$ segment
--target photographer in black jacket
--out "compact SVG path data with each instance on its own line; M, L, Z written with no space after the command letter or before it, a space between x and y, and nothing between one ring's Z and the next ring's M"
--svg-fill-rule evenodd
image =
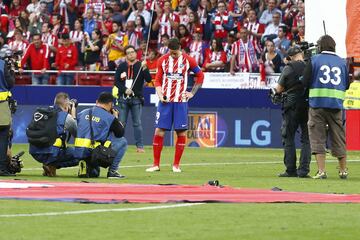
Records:
M305 67L304 56L300 47L295 46L288 50L288 55L290 58L288 65L284 67L275 90L277 94L282 94L282 114L283 118L281 130L282 140L284 148L284 163L286 168L285 172L278 175L280 177L309 177L308 174L310 170L309 167L311 159L311 154L307 124L308 118L308 106L306 94L304 92L304 86L300 80L302 76ZM301 145L300 164L298 169L296 165L297 156L296 158L295 134L300 125L301 132Z
M144 81L151 82L151 76L145 61L140 62L136 59L137 55L135 48L130 45L125 47L126 61L120 64L116 70L115 79L113 90L113 95L117 100L118 103L116 107L120 111L119 117L121 122L126 126L129 110L131 113L134 131L134 137L136 142L137 152L143 153L144 149L142 133L143 132L141 120L142 111L142 107L144 103L143 90Z
M11 95L10 90L14 85L15 80L13 71L9 69L9 67L4 60L0 60L0 120L0 176L15 176L15 174L11 173L8 168L7 154L9 142L9 133L12 119L11 115L11 111L9 107L9 102L11 99Z

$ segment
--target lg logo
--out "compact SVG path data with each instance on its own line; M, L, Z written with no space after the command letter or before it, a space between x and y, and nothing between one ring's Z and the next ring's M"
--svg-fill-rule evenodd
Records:
M341 76L340 78L341 73L341 69L338 67L333 67L331 68L327 65L323 65L320 67L320 71L323 71L323 77L321 77L319 78L320 82L324 84L328 84L330 82L334 85L339 85L341 82ZM332 74L334 77L333 79L331 76Z
M242 125L241 120L236 120L235 123L235 145L244 146L251 146L253 142L253 144L259 146L266 146L271 144L271 132L269 129L270 125L270 122L266 120L258 120L252 123L250 130L250 139L246 139L242 138Z

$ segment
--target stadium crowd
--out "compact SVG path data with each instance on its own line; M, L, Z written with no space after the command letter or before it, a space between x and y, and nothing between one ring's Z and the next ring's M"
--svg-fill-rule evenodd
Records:
M49 69L60 70L114 70L125 59L124 48L128 45L133 45L137 51L137 58L141 61L145 59L150 70L156 70L156 63L158 58L169 51L167 46L169 38L176 37L180 40L182 49L195 59L205 72L259 72L264 80L266 74L281 72L286 61L286 53L290 46L304 40L304 0L138 0L16 0L10 1L0 0L0 44L2 48L6 45L13 51L18 59L20 69L41 70L43 74ZM56 84L73 84L73 75L63 75ZM47 83L47 79L39 82L37 77L33 73L33 84Z

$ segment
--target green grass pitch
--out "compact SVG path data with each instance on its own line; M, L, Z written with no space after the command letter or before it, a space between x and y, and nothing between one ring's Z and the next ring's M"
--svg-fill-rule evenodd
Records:
M359 239L360 204L294 204L289 203L265 204L204 204L184 207L156 209L152 207L161 206L171 206L177 204L89 204L29 201L0 200L0 240L18 240L87 239L207 239L252 239L256 240L267 239ZM165 147L162 156L161 172L145 173L145 167L152 164L152 150L147 146L145 154L136 153L134 146L130 146L121 164L121 173L128 177L124 180L109 180L105 178L106 171L102 171L101 178L88 180L95 182L156 184L165 183L201 185L215 179L219 180L220 184L235 187L260 188L267 189L278 187L288 191L300 191L330 193L360 193L360 152L348 152L349 180L338 179L335 159L328 155L327 169L328 179L324 180L289 178L278 178L276 175L284 170L282 159L282 149L272 149L216 148L215 149L187 148L182 159L182 174L175 174L170 171L174 151L173 147ZM34 160L27 152L23 157L25 168L16 178L32 180L69 181L79 182L76 168L57 170L58 177L54 178L42 177L41 165ZM126 211L119 211L49 216L3 217L10 214L46 213L94 210L121 209ZM15 145L13 153L27 149L27 145ZM311 174L315 174L316 164L313 158L311 166ZM127 211L138 207L140 211Z

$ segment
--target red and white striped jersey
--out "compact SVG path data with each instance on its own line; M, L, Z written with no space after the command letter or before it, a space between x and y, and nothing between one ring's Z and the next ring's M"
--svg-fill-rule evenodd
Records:
M161 8L162 10L164 5L165 0L146 0L145 3L145 9L149 11L153 10L151 8L151 6L153 1L155 1L155 6L157 6Z
M134 30L134 31L136 35L138 40L141 41L143 40L145 36L144 37L143 32L144 28L142 27L136 27Z
M257 34L264 33L265 29L265 25L258 22L250 23L252 22L246 22L248 23L244 23L244 27L250 31L248 32L251 32ZM255 38L254 35L250 34L249 38L252 42Z
M41 39L43 43L48 45L49 47L53 46L54 47L58 47L58 40L57 36L54 35L50 33L46 33L46 34L43 33L41 37ZM56 54L52 51L50 51L50 57L54 57L55 55Z
M178 13L180 24L184 24L189 30L189 16L188 14L184 14L182 15Z
M206 9L201 7L202 6L199 6L197 11L198 17L199 15L200 24L205 25L207 21L207 14Z
M166 46L162 46L159 48L159 52L162 56L163 55L169 52L169 48Z
M253 41L248 40L245 44L240 38L238 41L234 42L232 46L231 53L234 56L236 56L237 69L239 69L241 73L242 72L254 72L258 67L259 62L258 61L256 53L256 48Z
M180 21L179 16L175 13L171 13L168 18L166 15L167 14L162 14L162 15L159 20L160 27L159 32L158 42L160 43L161 39L161 35L167 34L170 38L175 37L175 29L172 28L170 23L169 18L170 18L175 22L179 23Z
M206 65L209 63L221 61L225 64L226 64L227 60L226 53L223 51L218 51L216 52L208 48L205 50L205 54L204 60L203 67L206 68ZM217 67L216 69L217 71L224 70L224 67Z
M41 41L44 43L49 45L50 46L58 47L56 45L57 41L57 37L54 35L50 33L43 33L41 37Z
M224 12L222 15L219 13L217 13L214 17L213 21L214 21L215 30L214 37L217 38L226 38L227 36L227 31L224 29L223 24L227 24L229 20L229 16L228 12Z
M81 43L82 39L83 41L84 35L83 31L70 31L69 36L72 42L75 43Z
M159 58L157 66L157 72L155 80L155 86L157 87L161 86L163 95L171 102L186 102L187 100L183 98L183 95L186 91L188 82L188 75L191 69L199 68L198 65L193 58L184 53L183 53L177 58L173 58L169 53Z
M13 51L23 51L23 53L26 49L28 45L28 42L24 41L25 40L21 41L17 41L16 40L9 42L9 48Z
M29 43L30 41L31 35L30 31L25 32L27 33L24 32L23 34L23 38L27 40Z
M68 8L67 10L67 8L69 4L72 8L76 8L78 5L78 0L60 0L59 8L60 10L60 15L64 20L65 24L69 24Z
M202 41L193 41L190 45L189 50L190 48L190 53L189 55L195 60L198 65L202 65L203 61L203 45Z
M94 9L94 13L102 15L106 6L105 5L104 1L102 0L93 0L89 3L85 4L85 14L89 8L93 8Z
M102 63L103 67L107 68L108 66L109 61L108 54L108 50L106 46L107 45L103 45L102 50L101 48L100 56Z

